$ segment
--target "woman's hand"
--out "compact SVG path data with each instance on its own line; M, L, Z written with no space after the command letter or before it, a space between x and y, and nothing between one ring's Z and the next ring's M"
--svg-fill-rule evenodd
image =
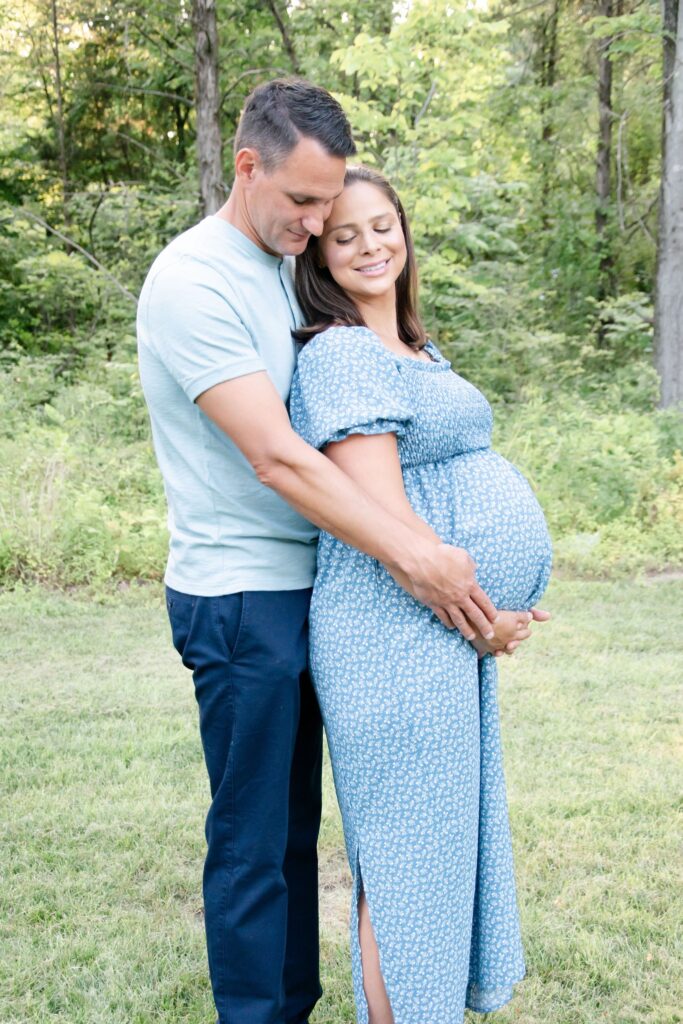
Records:
M486 654L492 654L497 657L514 652L521 642L532 635L530 626L533 621L542 622L550 620L550 613L540 609L534 608L529 611L513 611L505 610L499 611L493 623L494 637L486 639L477 631L475 637L471 642L481 658Z

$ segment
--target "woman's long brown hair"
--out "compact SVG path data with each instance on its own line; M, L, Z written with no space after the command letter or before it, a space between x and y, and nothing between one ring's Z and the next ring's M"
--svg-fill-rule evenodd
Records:
M302 310L306 325L292 332L297 341L304 342L333 325L367 326L351 297L336 282L326 267L320 265L319 239L312 235L305 251L296 261L295 281L298 300ZM387 179L379 172L361 165L347 167L344 183L345 188L360 181L372 185L385 195L397 211L405 239L407 254L406 262L396 282L396 301L398 330L401 340L418 351L426 344L427 336L417 310L417 271L413 244L405 211L397 194Z

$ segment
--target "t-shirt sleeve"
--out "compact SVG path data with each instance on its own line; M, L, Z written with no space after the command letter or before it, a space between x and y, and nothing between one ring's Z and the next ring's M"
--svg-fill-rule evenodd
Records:
M300 354L290 397L290 415L293 427L308 443L317 448L342 440L352 434L371 434L394 433L400 438L413 416L410 400L398 366L373 332L364 327L335 327L323 332L305 345Z
M249 333L230 301L225 281L213 268L195 259L180 259L158 271L151 284L145 309L141 313L146 340L191 401L216 384L266 369Z

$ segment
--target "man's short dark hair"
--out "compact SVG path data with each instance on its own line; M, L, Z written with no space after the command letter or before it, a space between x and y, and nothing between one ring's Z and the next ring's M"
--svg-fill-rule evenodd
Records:
M247 147L257 150L266 171L271 171L286 158L303 136L314 139L332 156L347 157L355 155L356 147L352 137L350 125L340 104L324 89L300 78L273 79L255 88L247 98L235 136L234 152Z

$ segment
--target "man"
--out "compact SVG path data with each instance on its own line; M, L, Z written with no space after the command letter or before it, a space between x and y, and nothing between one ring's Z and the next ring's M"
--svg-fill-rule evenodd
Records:
M288 259L304 251L310 234L320 234L335 197L342 191L346 158L356 151L342 107L325 91L300 80L277 80L258 87L247 100L235 139L235 182L225 207L170 243L153 264L140 296L138 326L141 375L169 505L170 553L165 579L174 644L193 673L212 801L205 826L208 847L204 876L205 919L211 980L220 1024L302 1024L319 997L316 843L320 817L321 724L306 670L307 615L315 563L316 525L382 561L397 580L445 621L472 637L471 623L488 637L496 611L476 583L473 563L465 551L423 540L373 502L327 459L292 432L285 406L297 355L290 332L299 318Z

